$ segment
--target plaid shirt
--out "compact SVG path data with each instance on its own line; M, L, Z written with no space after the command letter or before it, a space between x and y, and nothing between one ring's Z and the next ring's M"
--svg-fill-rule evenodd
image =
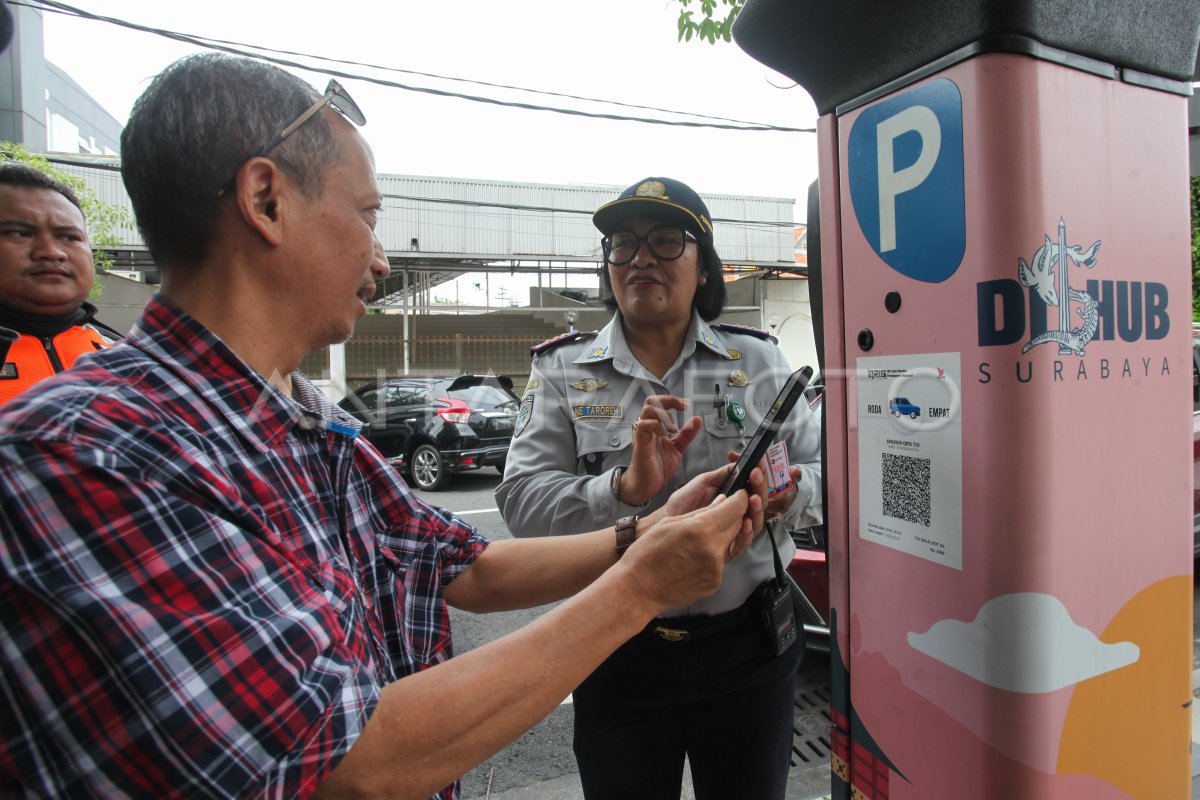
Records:
M0 795L64 797L307 797L324 780L359 737L386 683L451 657L449 619L442 591L488 544L476 531L445 511L422 505L375 449L357 436L358 425L297 373L291 398L274 389L196 320L155 298L128 340L94 355L6 406L0 416L0 632ZM457 783L435 797L458 797Z

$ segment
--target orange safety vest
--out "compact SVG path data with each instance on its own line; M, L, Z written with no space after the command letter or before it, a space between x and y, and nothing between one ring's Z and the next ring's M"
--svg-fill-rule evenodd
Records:
M0 371L0 406L22 393L38 382L56 373L70 368L82 354L110 347L111 341L90 325L72 327L53 337L41 337L23 333L11 347Z

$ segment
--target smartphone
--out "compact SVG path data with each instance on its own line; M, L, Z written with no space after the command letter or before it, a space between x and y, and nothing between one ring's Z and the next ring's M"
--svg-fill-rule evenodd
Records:
M791 374L730 473L720 491L724 495L731 495L744 488L748 482L751 471L762 459L777 435L787 417L804 391L813 374L812 367L805 366Z

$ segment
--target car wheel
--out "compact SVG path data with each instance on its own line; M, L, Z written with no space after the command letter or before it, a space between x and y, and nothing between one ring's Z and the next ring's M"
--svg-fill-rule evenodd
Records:
M449 478L449 474L445 468L444 462L439 452L432 446L428 444L422 444L416 448L410 460L410 471L413 482L417 488L428 491L436 491L444 488Z
M919 412L913 411L914 412L910 412L910 418L914 420L918 418L919 414Z

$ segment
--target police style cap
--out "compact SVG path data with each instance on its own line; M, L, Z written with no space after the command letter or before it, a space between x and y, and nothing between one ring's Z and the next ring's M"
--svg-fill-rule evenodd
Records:
M696 235L701 242L711 244L713 229L710 212L698 194L684 183L667 177L648 177L624 190L618 198L600 207L593 215L593 223L605 236L610 235L620 223L629 218L641 216L673 222L681 225Z

